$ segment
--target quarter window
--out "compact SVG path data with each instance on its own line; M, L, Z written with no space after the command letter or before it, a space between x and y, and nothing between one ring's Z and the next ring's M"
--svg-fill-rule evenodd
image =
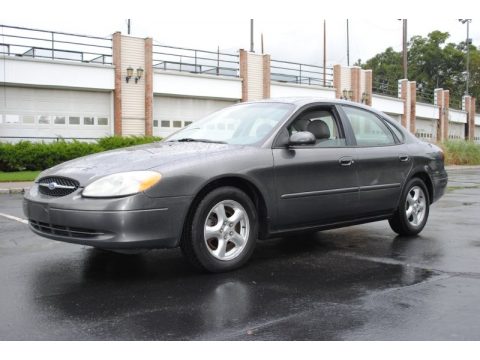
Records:
M348 106L344 106L343 108L350 121L356 140L358 146L382 146L396 144L392 133L382 121L374 114L368 111Z

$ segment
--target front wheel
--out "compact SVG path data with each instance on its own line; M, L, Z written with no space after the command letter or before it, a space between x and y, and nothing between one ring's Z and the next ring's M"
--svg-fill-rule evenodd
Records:
M211 272L221 272L233 270L245 264L253 253L257 234L258 225L256 209L251 199L242 191L233 187L221 187L210 192L200 201L184 231L181 243L181 248L188 261L199 269Z
M393 217L389 221L392 230L402 236L414 236L421 232L426 224L429 214L429 204L430 204L428 191L423 181L417 178L412 178L407 184L401 197L399 206Z

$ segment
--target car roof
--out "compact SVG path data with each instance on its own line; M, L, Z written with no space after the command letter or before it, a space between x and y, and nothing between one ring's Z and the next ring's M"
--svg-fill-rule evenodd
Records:
M360 103L345 100L330 98L314 97L310 97L307 96L303 97L282 97L266 99L254 101L250 101L250 103L275 102L292 104L297 107L301 107L310 104L319 104L323 103L328 104L340 104L354 106L366 109L371 111L378 112L378 111L371 107Z

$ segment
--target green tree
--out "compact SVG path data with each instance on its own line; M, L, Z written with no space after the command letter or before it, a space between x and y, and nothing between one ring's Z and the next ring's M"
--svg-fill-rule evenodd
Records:
M433 90L439 87L450 90L451 96L451 106L458 108L461 104L461 98L465 91L466 71L466 43L462 42L458 44L448 42L449 32L433 31L427 37L417 36L412 37L408 43L408 79L417 81L417 94L421 101L433 102ZM396 52L390 47L383 52L376 55L364 63L359 62L363 68L372 69L374 78L374 87L376 91L382 91L382 84L384 89L386 83L391 92L396 89L398 80L403 77L402 60L401 52ZM480 53L475 46L470 45L470 93L477 98L480 94Z

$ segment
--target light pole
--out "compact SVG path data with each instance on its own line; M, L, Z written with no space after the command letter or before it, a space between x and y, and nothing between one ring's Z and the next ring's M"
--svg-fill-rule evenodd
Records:
M466 65L466 86L465 95L469 95L469 79L470 75L469 70L469 49L471 44L471 40L469 37L469 25L472 20L473 19L459 19L460 20L457 20L463 24L467 24L467 28L466 47L467 58Z

